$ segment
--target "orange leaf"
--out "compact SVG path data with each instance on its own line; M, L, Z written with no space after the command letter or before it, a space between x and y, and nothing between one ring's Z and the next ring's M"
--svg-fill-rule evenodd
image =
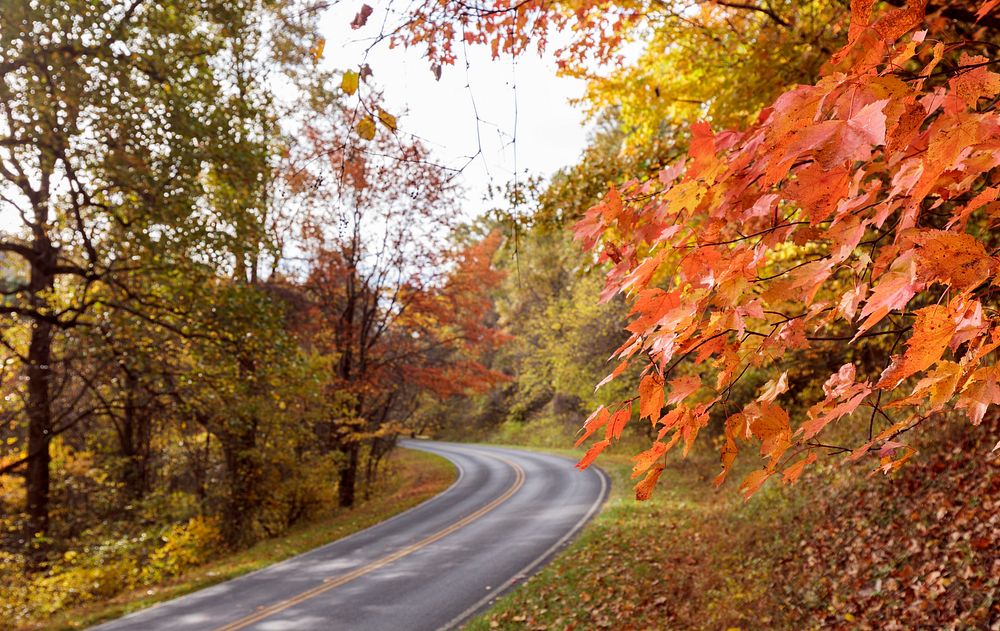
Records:
M765 469L755 470L745 477L740 486L740 491L743 492L745 501L748 501L752 495L756 493L767 479L774 473Z
M966 409L968 415L973 425L978 425L984 417L989 405L1000 404L1000 384L998 384L998 373L1000 366L996 365L977 369L969 379L958 398L957 407Z
M673 404L678 403L700 388L702 384L701 379L695 374L690 376L684 376L673 379L669 381L670 389L670 394L666 402L668 404Z
M665 442L655 441L651 448L633 457L632 460L635 464L631 476L634 479L640 475L656 462L656 460L666 453L668 446Z
M968 107L975 109L980 98L993 99L1000 90L1000 75L990 71L984 64L990 61L985 57L977 55L971 56L963 52L959 62L959 67L981 65L957 75L950 80L953 91L962 99Z
M649 417L654 426L659 419L661 410L664 404L664 400L663 379L655 371L646 375L640 382L638 390L640 397L640 418Z
M937 230L914 230L905 232L905 238L911 241L917 249L917 269L919 280L925 282L941 282L959 290L972 289L993 276L996 272L997 265L995 259L989 256L982 241L969 234Z
M625 426L631 418L631 406L629 405L618 410L611 416L606 428L605 440L615 439L619 439Z
M908 342L908 347L904 355L895 357L892 363L883 373L876 387L883 389L892 389L904 379L917 372L929 367L940 359L956 331L957 325L949 308L942 305L931 305L917 311L912 335Z
M592 445L576 465L578 469L583 470L587 468L607 446L611 444L610 440L606 439L598 442Z
M783 482L786 484L794 484L801 475L807 465L811 464L816 461L817 457L815 452L810 452L806 457L801 459L795 463L786 468L783 473Z
M608 422L610 415L607 409L602 405L585 421L583 429L584 433L582 437L576 442L574 446L579 446L587 439L598 429L603 426Z
M656 463L646 474L643 480L635 485L636 500L640 501L645 501L650 499L654 488L665 467L662 463Z

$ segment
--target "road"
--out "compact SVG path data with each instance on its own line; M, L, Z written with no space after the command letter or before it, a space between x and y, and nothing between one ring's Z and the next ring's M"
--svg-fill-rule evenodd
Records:
M349 629L353 631L433 630L454 628L489 607L496 598L536 571L573 537L598 510L607 495L607 476L594 467L580 473L567 458L497 447L426 441L403 441L403 446L442 455L458 467L458 479L445 492L376 526L269 567L129 615L95 628L105 631L132 630L264 631Z

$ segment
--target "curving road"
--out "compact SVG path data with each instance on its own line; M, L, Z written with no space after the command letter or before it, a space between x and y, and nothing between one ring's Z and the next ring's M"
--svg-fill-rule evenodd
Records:
M503 448L427 441L403 441L404 446L441 455L457 465L459 477L445 492L376 526L272 566L98 626L102 630L235 631L240 628L261 631L349 629L353 631L432 630L453 628L488 607L493 600L545 564L598 510L608 491L607 477L594 466L582 473L575 470L571 461L555 456Z

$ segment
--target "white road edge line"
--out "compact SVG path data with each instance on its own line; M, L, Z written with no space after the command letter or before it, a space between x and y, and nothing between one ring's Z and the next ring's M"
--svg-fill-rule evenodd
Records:
M446 631L456 627L488 603L503 596L504 592L521 580L527 579L534 570L560 547L578 532L590 519L606 500L606 492L608 485L608 477L604 471L595 467L595 471L599 474L601 481L601 490L596 501L582 518L560 539L506 582L444 625L438 628L438 631Z

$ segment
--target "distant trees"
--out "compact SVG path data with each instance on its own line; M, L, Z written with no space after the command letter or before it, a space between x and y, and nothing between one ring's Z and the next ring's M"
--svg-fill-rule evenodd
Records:
M446 397L490 387L503 377L478 363L475 358L498 341L487 320L488 292L500 282L500 275L491 269L491 258L499 243L497 236L462 250L447 241L457 224L457 199L447 171L430 163L425 149L416 141L404 142L386 133L360 146L348 125L310 124L304 132L309 142L289 176L291 186L315 209L305 223L310 271L302 287L310 303L305 331L311 346L334 358L336 379L329 386L349 398L344 415L329 420L323 431L328 447L343 454L339 476L339 501L342 506L353 505L359 469L369 478L379 460L418 407L423 393Z

